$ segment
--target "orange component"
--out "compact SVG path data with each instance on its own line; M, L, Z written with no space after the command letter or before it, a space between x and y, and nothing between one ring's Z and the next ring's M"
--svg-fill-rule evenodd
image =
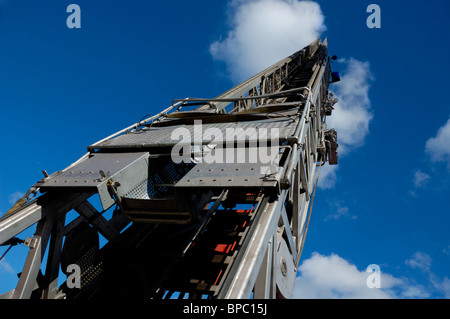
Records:
M218 282L220 277L222 273L222 271L221 269L214 283L214 285L217 285L217 281Z
M221 252L222 254L225 250L227 246L226 244L218 244L215 249L216 252Z

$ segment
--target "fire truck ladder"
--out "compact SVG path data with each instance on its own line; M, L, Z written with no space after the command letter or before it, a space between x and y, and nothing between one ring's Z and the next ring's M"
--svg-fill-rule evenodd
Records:
M160 113L128 127L88 147L88 153L65 169L50 175L46 173L0 220L0 244L4 246L22 244L29 248L16 288L0 296L4 298L81 299L112 298L154 299L161 298L288 298L292 295L297 268L305 239L318 168L326 162L337 164L337 148L336 131L326 128L326 118L331 112L328 89L331 73L327 41L316 40L305 48L282 60L216 98L189 98L177 100ZM23 232L32 226L36 227L33 237L20 239Z

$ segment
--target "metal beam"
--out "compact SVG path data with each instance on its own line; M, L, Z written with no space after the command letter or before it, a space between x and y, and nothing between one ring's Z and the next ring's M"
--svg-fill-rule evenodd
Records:
M35 199L34 201L14 212L3 217L0 221L0 245L23 231L31 226L35 224L40 220L45 217L45 213Z
M251 235L248 246L244 252L242 259L236 266L236 270L233 276L230 280L229 286L224 293L219 294L219 298L230 299L246 299L250 297L252 291L261 265L270 239L276 232L281 213L281 209L287 194L286 190L281 193L278 199L271 202L265 201L263 202L259 212L256 213L260 215L255 227L254 233Z
M48 257L47 262L45 274L45 280L43 290L42 298L47 299L51 299L56 297L57 291L58 278L59 274L60 259L64 235L64 231L65 215L64 215L54 223L51 234Z
M36 232L32 238L28 238L25 243L30 249L17 286L12 297L14 299L29 299L36 286L38 274L39 274L41 264L53 224L53 218L50 217L40 220L37 226Z
M118 242L118 238L120 234L96 209L96 208L91 205L88 201L86 201L74 208L80 215L84 216L87 221L91 224L109 241L116 243Z

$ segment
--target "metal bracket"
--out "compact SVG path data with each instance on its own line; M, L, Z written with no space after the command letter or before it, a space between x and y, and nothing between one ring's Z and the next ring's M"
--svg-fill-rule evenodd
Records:
M23 244L25 245L23 246L29 247L31 249L37 248L36 247L38 240L37 238L26 238Z
M119 196L125 194L145 179L147 178L149 152L142 152L140 153L97 153L74 166L68 170L62 173L39 182L33 186L40 187L42 191L47 191L52 189L69 188L78 188L96 189L99 195L104 211L116 203L113 193L111 195L109 181L113 180L115 185L120 185L116 191Z

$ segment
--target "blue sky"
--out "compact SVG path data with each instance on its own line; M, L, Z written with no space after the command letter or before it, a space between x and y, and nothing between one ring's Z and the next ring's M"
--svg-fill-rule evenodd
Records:
M216 96L280 58L302 48L312 36L328 37L330 53L340 58L332 67L341 73L343 82L330 86L340 100L328 124L336 126L342 149L338 169L325 168L315 197L313 213L298 275L294 296L301 298L333 298L361 296L395 298L450 298L450 237L449 233L450 153L450 106L448 90L450 44L447 40L449 2L431 0L425 5L409 1L318 1L314 2L274 0L234 1L89 1L26 1L0 0L0 110L2 156L0 160L0 215L6 212L17 198L42 176L42 170L52 173L65 167L83 155L88 145L165 108L176 98ZM20 271L13 254L27 248L15 247L0 263L0 293L9 285L11 274ZM382 276L382 288L369 290L365 287L366 267L372 264L379 264ZM81 29L70 29L66 27L67 5L77 3L81 9ZM381 7L381 29L368 29L366 7L373 2Z

